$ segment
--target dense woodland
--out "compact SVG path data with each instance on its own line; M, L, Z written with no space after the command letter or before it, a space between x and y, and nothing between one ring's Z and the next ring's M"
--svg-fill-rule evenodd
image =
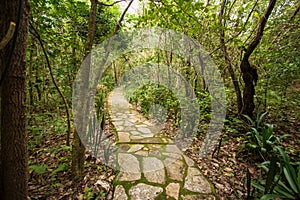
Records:
M116 87L119 78L132 68L148 62L161 63L173 69L180 74L188 81L196 95L200 111L198 130L193 134L194 140L185 153L197 163L215 188L216 195L221 199L300 199L300 114L299 110L300 100L300 48L299 32L300 28L300 2L296 0L198 0L123 0L117 1L99 0L0 0L0 22L1 120L0 199L96 199L111 199L115 171L89 154L81 142L74 124L72 112L72 89L77 72L82 62L95 46L110 37L123 31L131 31L137 28L158 27L175 30L192 38L201 44L212 58L220 72L225 86L227 108L223 131L214 150L207 157L199 158L198 151L204 139L211 115L211 95L202 76L194 68L189 61L169 52L157 49L131 52L114 61L102 76L96 96L96 106L98 119L106 132L114 132L105 105L106 96ZM151 83L134 91L130 100L143 115L148 116L150 104L159 103L167 109L166 134L170 134L177 128L180 121L180 102L167 89Z

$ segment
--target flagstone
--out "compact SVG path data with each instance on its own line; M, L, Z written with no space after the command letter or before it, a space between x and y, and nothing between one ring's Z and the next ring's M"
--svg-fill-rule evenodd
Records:
M130 193L131 200L155 200L155 196L156 197L161 193L163 192L163 189L160 187L153 186L142 183L140 183L135 186L133 186L129 191L129 195Z
M177 160L172 158L166 158L164 162L165 167L167 171L167 175L170 179L178 181L183 181L185 169L186 167L182 161L181 160Z
M130 149L128 151L129 153L136 152L143 148L145 146L140 144L139 144L136 144L132 145Z
M127 200L128 198L125 191L124 187L120 185L117 185L115 188L113 200Z
M193 167L189 167L188 170L187 177L186 175L185 181L184 188L190 191L202 193L211 193L211 190L210 185L205 178L204 178L199 169Z
M143 172L145 177L149 182L158 183L162 184L165 183L165 172L163 163L158 159L154 157L144 157L143 160Z
M120 171L132 173L140 173L141 171L139 166L139 162L137 158L131 154L123 153L119 153L118 156L118 162L120 169Z
M184 195L186 196L181 196L182 200L216 200L216 198L212 195Z
M167 197L171 197L175 199L176 200L178 200L179 197L180 185L179 183L170 183L166 188L166 193Z
M128 133L123 132L119 132L118 135L118 142L130 142L130 134Z

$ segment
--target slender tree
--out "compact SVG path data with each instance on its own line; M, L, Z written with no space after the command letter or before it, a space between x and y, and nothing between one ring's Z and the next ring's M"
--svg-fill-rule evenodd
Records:
M97 0L90 0L91 4L89 20L88 33L88 38L87 42L85 46L85 52L88 57L82 73L82 78L83 80L81 84L80 91L81 93L79 102L83 105L78 113L84 113L89 106L84 103L87 94L90 68L90 52L92 48L94 42L96 27L96 21L97 7L98 5ZM75 119L80 127L75 127L77 128L74 133L74 138L72 148L72 172L74 180L78 180L82 178L84 167L84 156L85 148L79 136L79 132L86 132L87 119L84 119L84 114Z
M1 0L0 13L0 36L1 46L0 50L1 88L1 156L0 174L1 179L0 186L0 198L12 200L17 199L27 199L27 144L26 121L26 87L25 83L26 77L26 66L25 62L26 56L26 47L28 27L29 4L28 0ZM13 27L11 32L9 31L9 27Z

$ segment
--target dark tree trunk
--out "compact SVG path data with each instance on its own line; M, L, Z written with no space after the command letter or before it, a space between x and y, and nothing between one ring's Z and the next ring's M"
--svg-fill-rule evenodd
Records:
M253 116L253 112L255 108L254 100L255 90L255 85L258 79L258 77L257 70L251 66L248 60L248 59L243 58L240 67L242 73L242 77L245 84L244 86L243 95L243 103L242 114L245 115L246 115L252 118Z
M2 76L1 85L1 165L0 198L6 200L23 199L27 199L27 162L28 158L27 153L26 113L26 68L25 64L26 56L26 47L28 26L29 4L27 0L20 1L16 0L2 0L0 8L0 41L4 38L11 22L16 22L15 35L3 49L0 49L0 67ZM19 2L23 3L19 9ZM7 61L11 56L11 62ZM13 44L15 40L15 47ZM12 55L10 55L13 49Z
M253 112L255 108L254 100L255 90L255 86L258 79L258 77L257 70L250 65L249 58L253 52L260 42L262 37L263 37L263 32L268 19L275 5L276 1L277 0L269 0L269 3L267 8L263 16L261 17L258 29L255 37L246 50L241 63L240 68L242 73L242 77L245 84L244 86L243 95L243 105L242 112L240 112L244 115L247 115L252 118L253 116Z

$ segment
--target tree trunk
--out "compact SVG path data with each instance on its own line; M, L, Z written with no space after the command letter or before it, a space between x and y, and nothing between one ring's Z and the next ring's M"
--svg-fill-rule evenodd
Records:
M84 169L84 158L85 148L79 136L83 134L88 130L86 130L87 124L88 119L84 119L84 114L80 115L82 116L78 116L78 119L74 119L80 127L75 127L78 129L74 132L74 136L72 148L72 168L73 180L79 180L82 178ZM84 113L88 110L89 106L89 100L87 103L86 101L89 89L89 83L90 63L90 59L87 59L87 61L82 69L83 70L81 73L82 81L80 84L80 91L79 98L80 98L79 102L81 105L79 113ZM88 40L85 46L86 55L90 57L89 53L92 49L94 41L96 26L97 2L97 0L91 0L91 5L89 21L88 36Z
M238 80L236 76L230 59L228 54L227 49L225 42L225 31L224 31L226 23L224 19L224 26L222 22L226 1L227 0L223 0L221 7L220 13L219 14L219 18L218 20L220 28L220 43L222 51L223 51L225 62L233 83L237 99L238 115L242 111L243 105L242 97L241 92L239 85Z
M240 66L242 72L242 76L245 86L244 84L243 97L243 103L242 114L245 115L246 115L252 118L253 116L253 112L255 108L254 100L255 90L255 85L258 79L258 77L257 70L251 66L248 60L248 59L243 58L243 59Z
M253 112L255 108L254 100L255 90L255 86L258 79L258 77L257 70L251 66L250 61L249 63L249 58L253 52L260 42L262 37L263 37L263 32L268 19L275 5L276 1L277 0L269 0L269 3L267 8L263 16L261 17L258 29L255 37L249 46L246 50L241 63L240 68L242 73L242 77L245 84L243 92L243 104L242 113L243 115L247 115L252 118L253 116Z
M26 118L26 67L25 63L26 57L26 47L28 26L29 4L27 0L20 1L16 0L2 0L0 8L0 41L5 36L11 22L15 22L16 24L13 38L9 42L0 52L1 86L1 170L0 175L1 179L0 190L0 195L1 199L7 199L11 200L18 199L27 199L27 160L28 162L27 147Z

